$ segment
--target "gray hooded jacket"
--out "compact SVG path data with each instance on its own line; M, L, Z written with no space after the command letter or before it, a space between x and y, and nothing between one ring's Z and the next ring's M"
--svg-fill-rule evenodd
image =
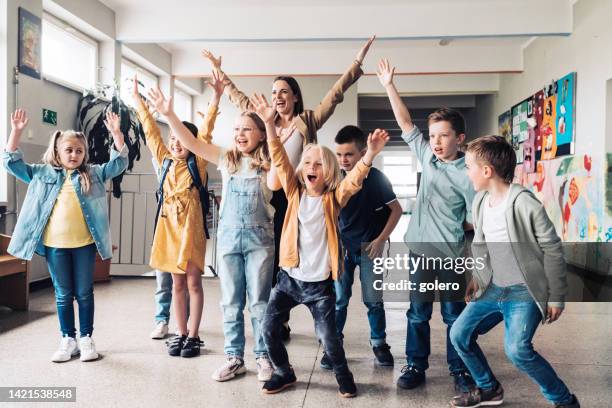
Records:
M531 191L518 184L511 184L505 216L508 234L513 252L529 291L532 297L537 303L544 320L546 316L547 305L563 308L565 297L567 293L566 266L561 241L542 204ZM480 257L484 259L485 268L473 270L473 277L479 285L474 298L480 297L491 283L493 274L489 259L489 255L483 230L483 211L484 199L489 192L481 191L474 198L472 210L475 232L472 248L474 258Z

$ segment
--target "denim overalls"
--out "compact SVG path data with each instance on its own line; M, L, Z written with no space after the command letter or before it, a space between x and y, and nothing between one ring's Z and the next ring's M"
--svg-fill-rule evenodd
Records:
M254 343L254 352L256 357L267 356L261 328L271 289L273 272L272 267L274 260L274 240L273 217L268 213L261 184L265 173L258 169L257 176L245 177L230 175L223 196L224 201L219 224L217 246L219 276L221 284L221 305L223 312L223 325L225 341L224 350L226 354L243 358L245 345L244 322L243 312L248 294L248 305L253 327Z

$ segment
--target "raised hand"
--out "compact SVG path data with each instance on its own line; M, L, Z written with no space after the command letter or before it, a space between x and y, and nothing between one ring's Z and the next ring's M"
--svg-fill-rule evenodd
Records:
M380 129L376 129L374 132L370 133L368 137L367 144L368 152L372 152L376 156L384 147L387 143L389 141L390 137L387 131Z
M166 116L173 112L172 97L166 98L158 87L156 87L149 90L148 95L149 101L156 111L165 116Z
M373 35L362 47L356 55L356 61L358 61L360 65L361 64L362 64L365 57L368 52L370 47L372 43L375 39L377 35Z
M104 121L104 123L107 128L111 134L121 133L120 126L120 117L109 109L106 113Z
M212 80L206 82L207 86L211 88L217 97L222 97L225 86L225 75L216 70L212 70Z
M142 102L142 98L140 94L138 89L139 87L139 83L137 77L137 75L134 75L133 81L132 92L132 96L135 103L138 104Z
M390 66L388 59L380 59L376 73L379 80L382 86L385 87L393 83L393 79L395 68Z
M11 127L14 132L22 132L25 128L29 122L25 110L21 109L17 109L16 111L11 114Z
M263 94L255 94L250 98L250 102L254 108L254 110L263 121L267 123L273 123L276 115L276 110L272 107L270 105Z
M202 49L202 56L209 60L214 70L220 70L222 61L222 55L217 58L208 50L204 49L203 51Z

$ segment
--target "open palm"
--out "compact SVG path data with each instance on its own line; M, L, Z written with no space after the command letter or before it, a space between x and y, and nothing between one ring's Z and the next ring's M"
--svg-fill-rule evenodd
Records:
M11 114L11 123L12 129L16 130L17 131L23 131L23 130L27 125L29 121L26 114L25 110L21 109L17 109L16 111Z
M149 100L156 111L163 115L168 115L172 110L172 97L166 98L158 87L149 90L148 95Z
M378 68L376 73L380 83L384 86L390 85L392 83L395 69L395 67L391 67L389 62L387 58L379 60Z
M270 106L265 97L261 94L254 94L250 99L250 101L253 106L255 111L260 117L264 122L273 122L276 114L276 110Z
M377 129L368 136L367 146L369 151L370 151L374 154L378 154L384 147L387 143L389 141L390 137L387 131L381 129Z

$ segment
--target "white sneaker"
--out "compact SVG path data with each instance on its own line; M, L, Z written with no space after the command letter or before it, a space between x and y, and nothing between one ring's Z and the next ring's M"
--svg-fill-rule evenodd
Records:
M260 357L256 359L257 365L258 376L258 380L264 382L270 380L274 371L274 369L268 357Z
M234 356L227 356L227 360L225 364L214 372L212 376L213 379L220 382L227 381L234 378L237 375L246 373L246 368L242 359Z
M163 321L159 321L156 326L151 333L150 336L153 339L162 339L167 335L169 330L168 328L168 324Z
M90 336L86 336L84 337L80 337L79 340L80 355L80 359L82 362L96 360L99 356L96 351L94 342Z
M79 355L79 348L75 339L71 337L62 337L60 344L59 349L53 354L52 359L53 362L65 362L70 360L74 356Z

